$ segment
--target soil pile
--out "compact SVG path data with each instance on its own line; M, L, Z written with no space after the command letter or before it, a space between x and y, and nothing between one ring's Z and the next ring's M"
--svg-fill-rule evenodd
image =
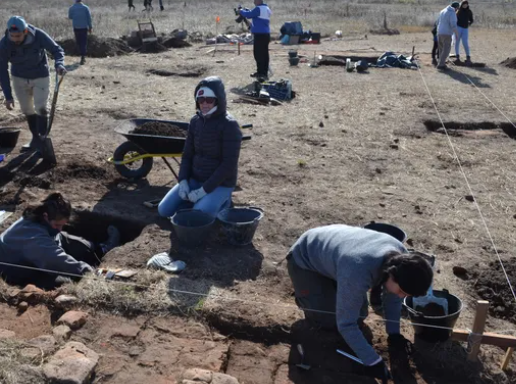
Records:
M516 69L516 57L512 57L514 58L508 58L500 63L502 65L508 68L515 69Z
M424 316L442 316L446 315L446 313L443 306L440 305L436 303L430 303L423 307L419 307L421 306L416 307L416 311L422 312Z
M186 137L187 131L175 125L167 123L157 122L147 122L136 128L130 133L153 135L157 136L178 137Z
M474 287L480 297L491 302L490 312L494 316L514 322L516 318L516 304L513 296L499 262L494 261L489 264L489 268L480 273ZM516 264L506 261L504 264L507 274L512 285L516 287Z
M129 45L124 41L120 39L108 38L102 38L92 35L90 35L88 39L87 52L87 56L95 58L101 58L124 55L133 51ZM80 54L78 50L77 45L74 39L68 39L57 43L64 49L66 55L73 56L79 56Z

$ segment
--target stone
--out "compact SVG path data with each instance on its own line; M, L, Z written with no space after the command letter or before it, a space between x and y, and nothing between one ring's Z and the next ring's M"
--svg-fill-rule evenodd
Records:
M196 382L203 382L210 383L212 380L212 372L208 370L196 368L192 368L194 369L189 369L184 372L183 375L183 380L190 380Z
M59 325L53 329L53 335L56 341L60 343L62 343L66 341L70 338L72 331L69 326L62 324L64 325Z
M114 332L113 331L112 337L134 338L137 336L140 330L140 328L141 327L132 325L126 324L120 324Z
M13 381L17 384L40 384L45 382L45 379L41 369L37 367L29 365L23 364L18 366L13 374Z
M56 304L57 304L61 307L67 307L71 306L75 304L79 301L77 297L70 295L59 295L55 300Z
M15 337L15 332L7 330L1 329L0 330L0 340L3 339L11 339Z
M80 328L86 323L87 315L88 314L80 311L68 311L57 321L57 325L64 324L68 326L73 330L75 330Z
M27 362L39 363L44 357L44 355L40 349L36 347L24 347L19 350L19 353L22 358Z
M18 300L33 304L44 302L48 294L43 290L31 284L30 284L26 286L21 290L17 294Z
M81 343L77 342L68 342L50 359L48 363L43 366L43 372L46 378L51 382L55 384L85 384L89 382L99 361L99 355Z
M232 376L225 374L217 373L213 373L211 384L239 384L238 380Z
M44 335L32 339L26 342L30 345L38 348L45 354L49 354L53 352L56 346L56 341L54 337L50 335Z
M27 302L23 301L21 302L17 305L17 307L19 312L24 312L28 309L29 305Z

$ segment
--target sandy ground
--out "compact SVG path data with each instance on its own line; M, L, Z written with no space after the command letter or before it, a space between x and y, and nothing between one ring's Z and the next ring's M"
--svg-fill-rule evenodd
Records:
M253 123L252 138L241 152L239 187L233 198L237 205L257 205L266 211L251 247L235 248L227 245L218 232L205 248L193 251L177 245L171 233L171 224L141 203L162 197L175 182L165 165L157 160L147 179L136 183L122 179L106 160L125 139L113 132L122 119L138 117L187 121L194 112L193 89L200 78L162 77L146 73L150 68L177 71L203 70L204 75L221 75L226 85L229 100L237 98L230 90L250 84L249 73L254 70L251 50L246 46L238 57L234 47L221 47L215 55L206 53L209 48L198 46L156 54L135 54L119 57L89 60L86 66L76 67L74 57L67 60L73 70L65 77L52 135L59 165L47 171L33 160L18 156L16 149L1 168L0 208L16 209L4 227L20 216L23 207L54 190L63 191L76 207L136 222L126 228L135 237L105 257L104 266L142 268L149 256L169 249L189 266L179 278L153 280L153 288L134 295L130 310L144 312L188 306L199 308L195 318L228 337L229 341L216 341L213 348L234 358L212 367L234 375L244 383L373 382L353 375L351 365L333 355L333 337L318 337L304 325L301 314L294 307L291 284L281 261L296 238L309 228L332 223L363 225L373 220L394 223L407 231L410 247L437 255L438 267L434 289L447 289L461 298L465 307L456 326L463 329L472 327L479 277L490 273L502 289L509 289L490 264L497 256L462 175L445 135L426 129L440 121L420 75L424 78L444 121L474 124L508 122L486 99L484 95L514 120L515 102L513 87L516 71L497 65L513 53L516 44L499 32L473 30L471 38L473 60L487 63L486 69L461 68L440 74L430 64L431 35L370 36L366 39L325 42L319 46L297 48L306 56L351 50L370 56L387 50L409 53L414 45L422 60L422 70L372 69L367 74L347 73L340 67L288 67L288 47L271 44L274 78L291 78L298 97L282 106L258 106L228 102L229 110L241 124ZM511 263L514 246L514 140L502 130L454 135L450 137L502 260ZM395 382L428 383L513 382L498 370L503 350L482 346L481 364L472 368L464 363L465 351L457 344L434 347L416 345L417 352ZM116 364L103 355L96 382L125 383L131 375L139 383L159 382L176 375L172 368L145 375L145 364L133 361L125 345L116 347ZM487 324L488 330L513 334L515 313L502 315L512 299L508 291L497 304L504 310L492 312ZM313 346L315 370L304 376L295 369L298 357L289 345L299 340ZM386 337L379 316L372 314L368 323L373 334L372 343L387 357ZM166 289L181 289L242 300L236 301L168 294ZM99 299L92 283L84 282L77 289L86 306ZM19 114L1 112L1 125L25 127ZM80 336L95 350L101 348L94 341L101 328L87 328ZM144 338L162 337L167 346L173 340L153 328ZM469 271L466 279L456 277L451 269L460 265ZM207 361L180 360L181 367L207 365ZM109 325L107 314L99 311L98 322ZM167 329L187 320L171 318ZM118 308L114 298L102 311ZM283 350L275 361L270 347ZM24 142L30 135L24 128L19 142ZM409 323L402 325L407 335L413 335ZM140 343L150 355L149 346L143 339Z

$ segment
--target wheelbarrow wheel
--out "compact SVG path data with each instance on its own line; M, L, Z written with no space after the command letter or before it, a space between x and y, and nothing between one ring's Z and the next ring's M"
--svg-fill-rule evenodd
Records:
M146 177L152 169L153 163L153 157L148 157L137 161L125 164L115 164L116 170L124 177L130 179L140 179ZM132 142L126 141L119 146L115 151L113 157L113 161L123 161L127 155L134 155L143 154L141 148Z

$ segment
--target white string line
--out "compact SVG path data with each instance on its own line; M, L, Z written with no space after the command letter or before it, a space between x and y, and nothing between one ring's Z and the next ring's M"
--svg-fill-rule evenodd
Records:
M416 61L416 66L436 112L441 123L447 138L449 144L453 152L455 158L459 167L461 173L464 179L470 194L473 198L474 204L478 212L485 229L488 235L490 241L497 256L503 272L513 296L516 304L516 294L497 248L495 244L492 236L484 216L473 191L466 175L463 168L447 129L426 81L424 77L421 69L418 63Z
M229 301L233 301L253 305L271 306L290 310L325 314L332 315L336 315L336 312L311 309L285 304L281 304L265 302L253 301L213 294L188 291L169 288L164 291L170 293L183 294L214 299L219 299ZM0 262L0 265L49 273L57 275L72 277L89 280L101 280L96 276L86 276L77 274L27 266L23 265L8 263L4 262ZM108 283L114 283L146 289L150 289L150 286L129 282L104 279ZM423 327L452 331L455 329L454 328L443 326L424 324L410 321L412 325ZM391 323L405 324L404 322L400 321L384 319L377 318L379 319L368 319L374 322ZM493 332L502 333L514 333L514 330L504 330L496 331ZM368 316L358 316L362 319L366 319ZM463 309L466 307L463 303ZM403 319L407 320L411 319Z

